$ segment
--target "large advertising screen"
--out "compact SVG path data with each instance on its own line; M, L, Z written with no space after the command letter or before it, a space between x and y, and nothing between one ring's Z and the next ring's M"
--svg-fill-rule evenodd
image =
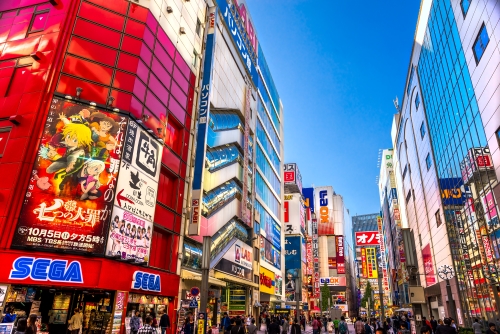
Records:
M284 197L285 218L284 221L284 231L286 235L305 234L305 219L306 219L304 206L304 202L300 193L294 194L286 194Z
M236 240L236 241L229 250L225 253L220 261L215 265L214 269L224 272L228 274L242 278L248 280L252 280L253 276L252 274L253 252L252 248L240 240Z
M260 245L261 259L272 265L278 269L281 269L281 254L279 250L270 242L266 239L264 237L260 236Z
M126 116L96 109L67 100L53 97L40 142L39 152L35 161L16 229L11 246L32 246L38 248L54 248L66 250L90 252L94 254L104 253L109 223L111 218L121 157L123 152L123 141L128 121Z

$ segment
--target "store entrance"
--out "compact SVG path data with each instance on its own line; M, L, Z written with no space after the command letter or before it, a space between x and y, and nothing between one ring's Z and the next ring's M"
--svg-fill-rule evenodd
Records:
M90 290L81 290L66 288L56 288L33 286L21 286L11 285L6 295L4 306L2 310L4 314L8 309L12 307L16 315L16 319L14 323L14 330L17 325L17 321L21 318L26 318L31 314L36 314L38 317L37 327L38 326L37 334L65 334L69 333L68 326L68 322L74 314L75 307L79 309L83 316L83 323L82 334L103 334L111 329L111 315L114 298L114 291Z

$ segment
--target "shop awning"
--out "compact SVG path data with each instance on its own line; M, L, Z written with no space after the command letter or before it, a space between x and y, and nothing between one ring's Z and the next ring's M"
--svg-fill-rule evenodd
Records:
M196 272L190 271L185 269L181 269L181 278L183 279L200 281L201 283L201 274ZM215 285L223 287L226 287L226 282L210 276L209 279L209 284Z
M233 276L223 273L224 272L215 271L215 278L225 281L232 282L256 288L259 288L259 285L250 281L249 281Z

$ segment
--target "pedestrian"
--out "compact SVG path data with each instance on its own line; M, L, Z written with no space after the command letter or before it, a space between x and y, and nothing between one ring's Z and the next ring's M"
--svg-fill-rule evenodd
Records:
M334 330L335 334L340 334L338 333L339 329L339 322L340 322L336 316L335 319L333 321L334 326Z
M83 316L80 312L79 308L75 308L74 310L74 314L68 322L70 324L69 328L72 334L79 334L82 328L83 322ZM30 315L30 319L31 321L31 317ZM28 322L28 326L29 328L29 324Z
M225 312L223 317L221 321L221 330L222 330L224 334L229 334L230 326L231 326L231 322L227 313L228 312Z
M495 323L489 323L489 328L486 332L486 334L499 334L499 332L497 331Z
M355 334L365 334L365 324L360 320L362 319L358 319L354 324Z
M132 334L136 334L138 332L140 325L140 316L139 318L140 313L139 311L135 311L135 314L131 317L130 322L130 326L131 332Z
M327 326L327 330L329 334L332 334L334 330L334 324L331 318L328 318Z
M256 334L257 332L257 326L255 324L255 319L252 318L251 321L250 325L247 326L247 334Z
M235 325L231 327L230 334L245 334L245 332L244 327L240 318L236 318L234 324ZM279 334L279 331L278 333L275 334Z
M383 328L377 328L375 332L375 334L387 334L386 330Z
M302 315L300 321L300 325L305 332L306 324L306 319L304 315Z
M165 334L166 330L170 328L171 324L170 323L170 319L167 313L166 307L162 313L161 318L160 316L160 321L159 325L161 329L161 334Z
M434 316L431 316L431 321L430 319L431 327L432 330L434 334L435 333L438 325L438 323L435 319Z
M474 334L482 334L482 328L481 324L480 324L478 319L477 318L474 320L474 324L473 322L472 326Z
M269 326L268 330L268 334L280 334L280 330L279 319L275 317ZM232 332L231 334L233 334Z
M425 325L423 326L422 327L420 333L423 334L431 334L431 330L432 331L430 326ZM425 318L424 316L423 319Z
M186 318L182 327L182 330L184 334L193 334L194 332L194 322L192 314L188 314ZM139 332L138 334L140 334ZM147 321L147 318L146 319Z
M341 316L339 324L339 333L342 334L347 334L349 333L348 326L345 320L345 317L343 316Z
M28 319L25 334L36 334L37 332L37 327L36 323L38 318L36 314L31 314ZM81 325L80 324L80 328L79 331L81 329Z
M156 329L157 327L158 329L158 322L156 316L156 314L154 310L151 310L150 315L152 319L152 322L151 326Z
M287 317L284 317L282 325L282 329L281 330L282 334L288 334L288 331L290 327L290 325L289 321Z
M154 334L156 333L156 329L152 327L153 318L151 316L147 316L145 320L145 324L138 330L138 334Z
M368 320L366 320L364 326L364 333L367 334L374 334L374 328L370 325Z
M17 316L15 312L14 311L14 307L10 306L7 310L3 319L2 323L10 323L15 322L16 316Z
M17 326L15 331L14 334L25 334L27 327L27 320L26 318L22 318L18 320Z
M313 333L314 334L319 334L320 332L319 333L320 327L320 323L318 319L320 318L317 317L315 318L314 319L312 323Z
M290 334L301 334L301 328L299 324L298 323L297 318L295 318L291 327Z
M325 317L323 317L322 322L323 326L325 330L326 333L327 331L327 318Z
M456 332L455 328L451 327L451 322L452 324L451 318L445 318L443 322L444 324L445 325L438 326L436 333L437 334L456 334Z

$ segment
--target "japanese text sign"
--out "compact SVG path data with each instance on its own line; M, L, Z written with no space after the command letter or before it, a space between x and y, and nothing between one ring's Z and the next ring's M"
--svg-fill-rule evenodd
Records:
M364 231L360 232L355 232L355 245L358 246L378 246L380 243L380 235L378 231Z

